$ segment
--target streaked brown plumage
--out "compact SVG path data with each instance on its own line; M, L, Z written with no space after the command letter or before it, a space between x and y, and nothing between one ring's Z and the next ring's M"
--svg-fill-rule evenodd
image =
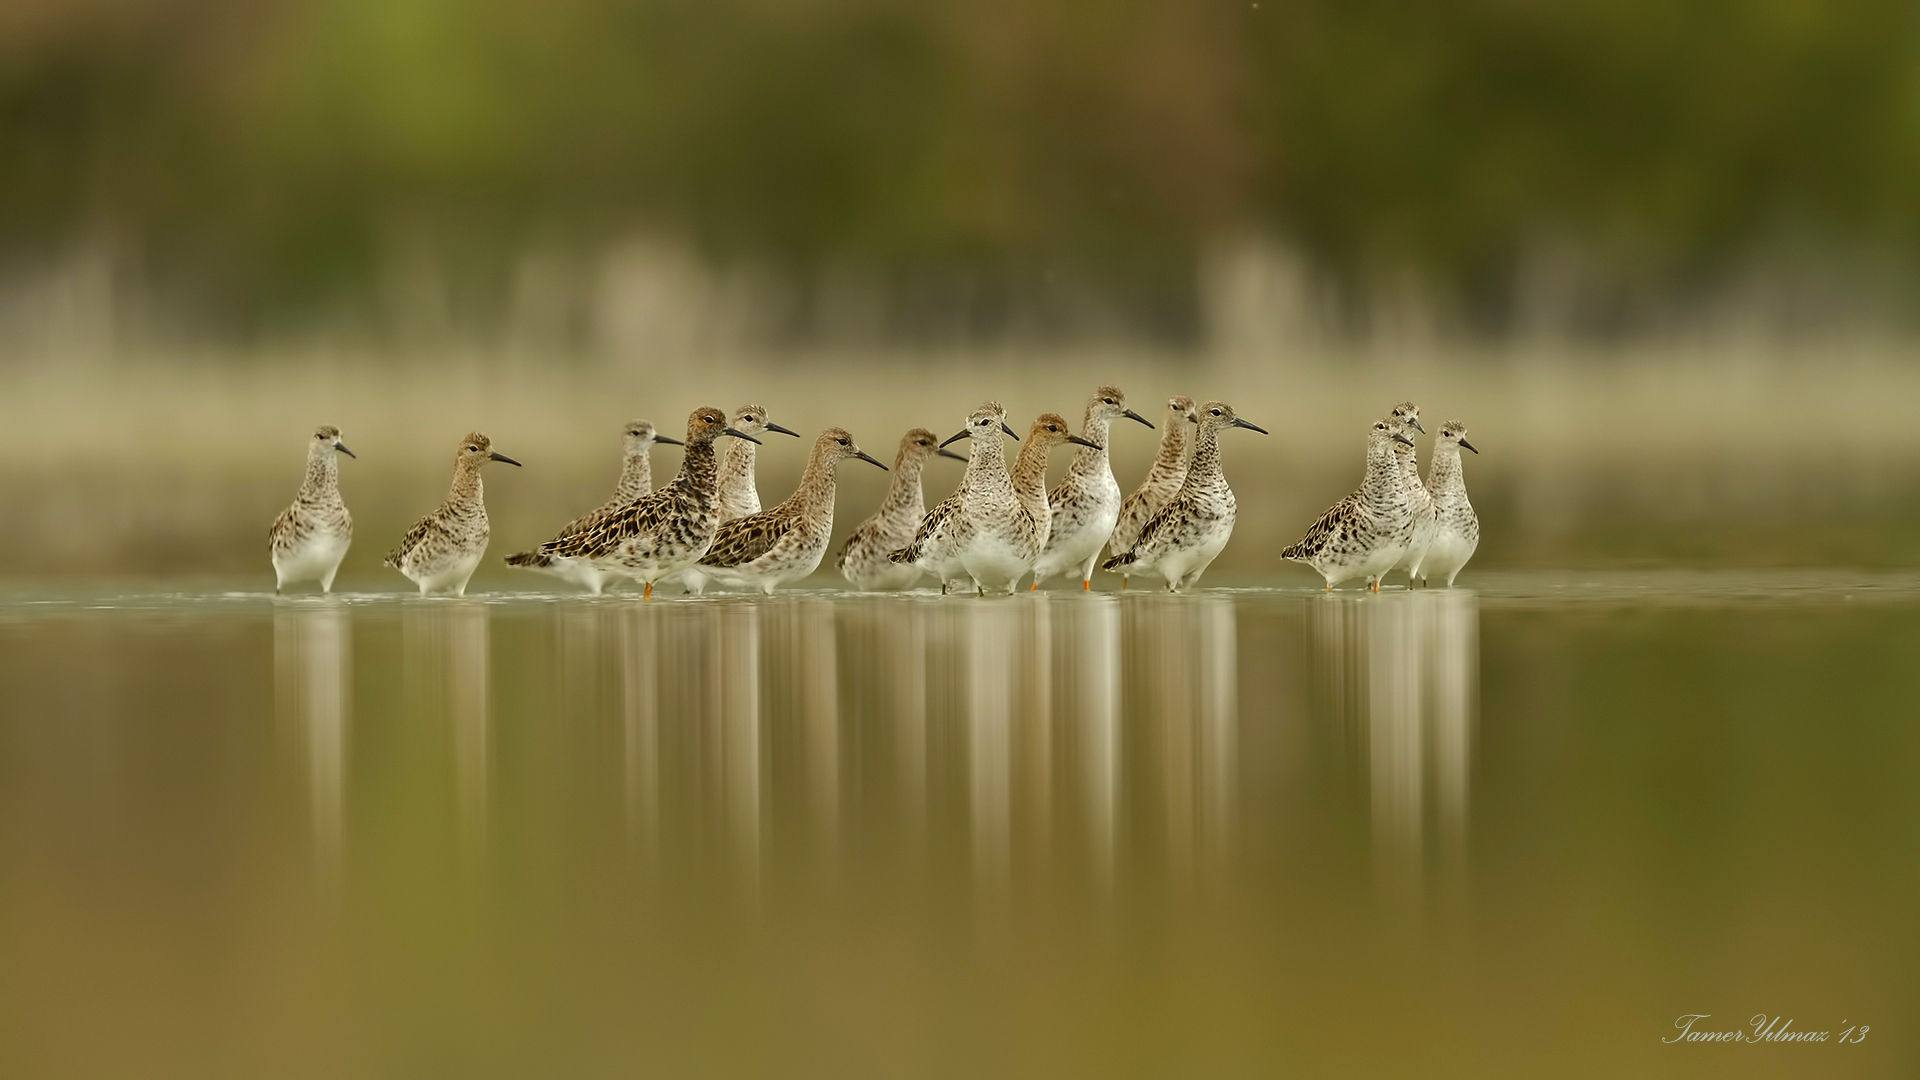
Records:
M830 427L816 439L800 484L792 495L774 508L721 524L699 567L708 577L725 586L758 589L770 595L779 585L806 577L818 567L830 540L837 483L835 466L848 458L858 458L885 469L883 464L861 451L847 431Z
M1161 575L1169 592L1192 587L1228 542L1237 519L1237 501L1221 469L1218 436L1225 429L1239 427L1267 435L1266 430L1241 419L1227 403L1213 400L1200 407L1193 456L1177 493L1144 528L1130 551L1110 557L1102 566L1109 571L1123 568L1130 573L1152 572Z
M938 437L928 429L916 428L903 435L896 455L889 489L875 513L852 531L836 558L836 567L849 584L864 590L909 589L923 574L917 566L894 563L888 555L910 543L926 515L922 479L924 464L935 455L965 462L963 456L938 447Z
M418 585L422 595L440 591L461 595L484 554L490 535L480 471L489 461L500 461L518 466L520 462L492 451L487 435L469 432L456 451L456 467L449 494L439 507L415 524L404 536L399 546L387 555L382 564L399 570Z
M269 530L270 557L276 573L276 593L289 584L318 579L323 593L329 592L337 570L352 542L352 519L339 492L337 453L355 456L341 441L338 429L329 425L319 427L308 442L305 476L293 503L279 514Z
M682 446L679 440L659 435L648 420L629 421L624 430L623 467L614 492L601 506L569 522L556 533L556 539L590 528L638 498L651 493L650 450L656 442ZM601 593L612 575L583 560L542 556L537 550L508 555L506 565L549 573L586 588L596 596Z
M535 560L582 559L604 572L623 573L644 583L648 599L656 583L689 567L708 551L718 525L716 505L717 462L713 442L722 435L750 438L728 426L725 414L714 408L700 408L690 414L681 471L670 484L632 502L585 530L551 540L531 554Z

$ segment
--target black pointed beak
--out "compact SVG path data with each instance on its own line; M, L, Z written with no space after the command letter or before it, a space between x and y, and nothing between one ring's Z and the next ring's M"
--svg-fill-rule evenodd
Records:
M732 427L728 426L723 429L721 435L732 436L759 445L763 445L760 440L751 436Z
M780 433L795 437L799 437L798 433L777 424L769 422L765 426L766 430Z
M1156 428L1149 420L1132 410L1128 408L1123 414L1125 417L1143 424L1151 429Z
M945 449L943 444L943 447L936 450L936 455L964 462L968 460L966 457Z
M1426 434L1426 430L1416 417L1414 418L1410 418L1409 421L1421 434Z
M1459 439L1459 444L1463 447L1477 454L1480 452L1469 442L1465 438Z
M1244 420L1236 417L1232 422L1231 426L1244 428L1252 430L1262 434L1270 434L1267 430Z
M357 455L345 446L342 442L336 441L334 448L339 452L347 454L349 457L353 457L357 459Z
M1391 437L1395 440L1410 447L1414 447L1415 443L1403 435L1395 432Z
M1105 449L1097 444L1078 435L1068 434L1065 441L1098 450Z
M954 442L964 438L970 438L970 429L964 429L943 441L940 445L941 449Z
M883 471L890 471L886 465L864 452L856 450L854 455L861 460L868 462L883 469Z
M669 437L656 435L654 441L661 444L680 446L686 445L680 440L674 439Z
M1014 439L1015 441L1019 441L1019 437L1012 428L1002 421L1000 426L1004 433Z
M491 460L498 461L519 467L523 464L516 460L497 452L494 452L489 455Z

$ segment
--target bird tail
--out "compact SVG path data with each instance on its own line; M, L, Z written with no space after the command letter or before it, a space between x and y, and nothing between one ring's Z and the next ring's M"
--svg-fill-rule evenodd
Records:
M924 551L924 544L917 540L904 548L892 551L888 554L889 561L893 563L910 565L917 564L920 560Z
M512 554L506 557L504 561L508 566L536 569L546 568L552 566L552 558L549 554L537 550Z
M1298 561L1305 561L1309 558L1310 554L1303 540L1285 548L1280 554L1283 559Z
M382 561L382 566L397 569L400 567L400 560L402 556L402 551L396 550L387 554Z
M1132 565L1135 560L1134 553L1130 551L1114 555L1101 564L1101 569L1111 571L1120 567Z

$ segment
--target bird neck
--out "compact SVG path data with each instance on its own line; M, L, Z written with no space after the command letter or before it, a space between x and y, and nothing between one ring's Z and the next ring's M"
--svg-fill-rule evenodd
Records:
M1402 488L1400 466L1392 448L1394 444L1389 438L1369 442L1366 473L1362 483L1362 489L1379 496L1398 491Z
M830 521L832 516L836 489L836 459L828 447L816 447L810 456L798 486L792 495L780 505L782 509L795 511L810 519L816 519L823 516Z
M1194 441L1192 458L1187 467L1184 482L1188 486L1197 486L1222 479L1217 428L1210 424L1201 424Z
M714 438L710 435L690 435L686 441L682 467L675 480L676 484L688 489L704 503L711 504L717 493L716 484L719 470L714 447Z
M965 487L970 490L978 490L984 487L1005 485L1008 481L1003 446L1000 433L996 432L986 437L973 439L964 481Z
M1090 474L1108 468L1108 451L1110 434L1111 418L1097 412L1089 405L1080 436L1097 445L1093 446L1078 446L1069 470L1077 474Z
M1169 480L1177 478L1183 474L1186 468L1187 438L1186 434L1187 422L1184 412L1169 408L1156 459L1149 471L1149 480Z
M623 502L629 502L651 492L650 450L644 449L636 453L630 453L625 457L621 474L615 490L615 497Z
M484 493L480 463L463 459L457 463L447 500L449 506L471 506L483 504Z
M921 480L926 455L911 448L903 448L896 457L888 490L879 509L880 514L888 516L910 516L917 519L925 515L924 498Z
M1422 487L1419 472L1416 448L1396 441L1392 445L1397 470L1402 483L1410 490Z
M753 487L757 445L745 439L734 438L726 448L719 465L719 490L730 494L743 493Z
M1457 444L1442 442L1436 446L1430 461L1428 478L1425 486L1434 496L1464 493L1465 489L1462 459Z
M338 489L338 471L337 454L330 446L310 452L300 494L302 498L316 498L336 494Z
M1033 517L1044 520L1049 509L1046 487L1046 470L1050 445L1037 431L1031 434L1023 446L1011 476L1011 482L1015 496Z

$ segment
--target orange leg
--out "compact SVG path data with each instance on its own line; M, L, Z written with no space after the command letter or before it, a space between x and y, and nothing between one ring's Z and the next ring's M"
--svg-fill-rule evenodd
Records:
M1375 578L1371 585L1372 591L1378 595L1380 582L1378 578Z
M650 600L653 586L652 582L646 582L644 591L643 600Z
M1123 574L1122 581L1122 591L1126 591L1128 583L1128 575Z
M1090 591L1090 579L1083 579L1083 592Z
M1037 591L1038 585L1036 580L1030 584L1030 591Z

